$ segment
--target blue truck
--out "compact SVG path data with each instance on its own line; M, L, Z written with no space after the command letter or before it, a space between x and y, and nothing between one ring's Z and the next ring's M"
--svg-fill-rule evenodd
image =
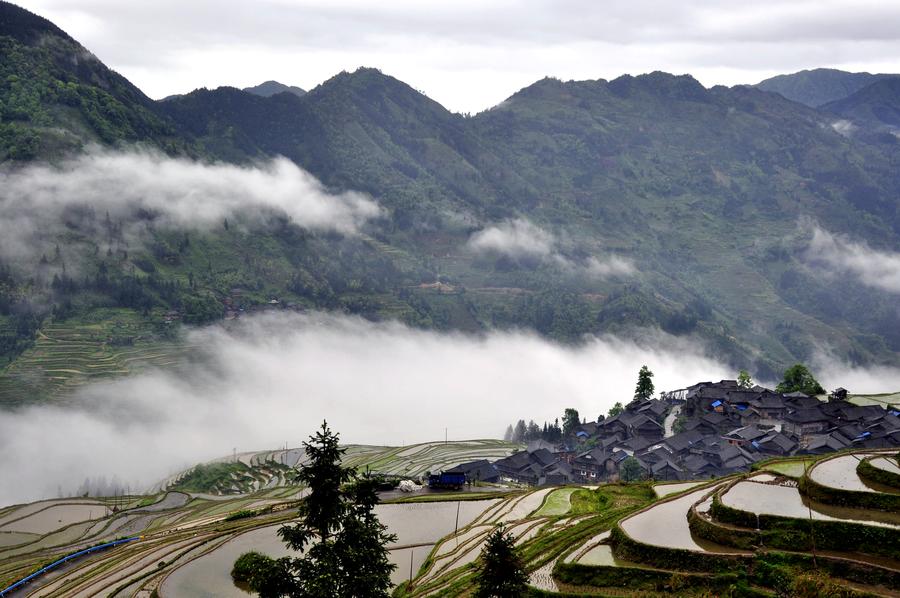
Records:
M443 472L429 475L428 482L429 488L452 489L461 489L466 482L466 477L465 473L459 472Z

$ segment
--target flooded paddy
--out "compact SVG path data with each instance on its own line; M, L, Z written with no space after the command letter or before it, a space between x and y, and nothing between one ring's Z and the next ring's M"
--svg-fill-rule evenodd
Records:
M13 508L6 512L0 519L0 529L2 529L9 523L15 520L22 519L37 512L53 506L78 505L94 505L95 508L102 509L105 505L99 502L86 499L79 499L75 501L71 500L56 500L36 502L19 507Z
M828 487L846 490L864 492L878 492L859 478L856 469L859 463L866 455L849 454L847 455L819 462L809 471L809 476L813 481Z
M900 475L900 467L896 459L887 457L878 457L870 460L870 464L874 467L892 473Z
M396 548L390 551L389 559L398 566L391 578L396 585L409 578L410 561L415 575L435 543L443 537L454 532L457 525L457 507L459 511L459 528L465 527L486 509L495 506L497 500L446 502L381 504L375 508L381 522L387 526L389 532L397 535ZM211 552L192 561L173 572L160 587L160 596L174 598L243 597L247 594L233 584L230 574L234 561L244 552L255 550L275 558L293 554L277 536L278 526L268 526L239 535Z
M815 461L811 459L808 460L776 462L765 466L766 470L775 472L786 476L798 478L803 476L808 466L812 464Z
M702 552L724 552L731 553L742 552L735 549L723 547L704 540L693 538L688 525L687 514L692 505L702 499L713 488L704 488L665 502L658 503L646 510L631 516L620 523L621 528L634 540L647 544L670 548L684 549Z
M741 481L736 484L721 497L721 502L727 506L757 514L766 514L797 518L812 518L818 520L836 520L883 527L898 527L900 516L894 514L837 507L809 503L800 493L796 487L791 487L758 483L750 481Z
M503 523L520 520L529 516L542 505L545 496L555 489L548 488L533 492L513 502L509 507L499 514L494 521L498 523Z
M688 482L668 484L658 484L653 486L653 490L657 497L661 498L684 491L702 484L706 482L703 481L699 481L695 482Z
M2 531L35 533L43 535L72 524L104 517L109 514L106 505L96 504L62 504L51 506L20 519L15 520L3 525Z
M577 559L577 563L586 565L607 566L617 566L617 562L613 555L612 548L609 544L600 544L590 549Z
M543 516L548 517L565 515L571 508L571 496L578 488L561 488L550 493L541 507L535 514L535 516Z
M21 532L0 532L0 548L14 546L37 540L40 535Z

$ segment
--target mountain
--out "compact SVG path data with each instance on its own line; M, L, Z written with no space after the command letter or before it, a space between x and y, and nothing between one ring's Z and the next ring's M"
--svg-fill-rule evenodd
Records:
M822 110L839 115L857 124L877 129L885 129L896 132L900 131L900 77L892 77L877 81L842 99L822 105Z
M356 237L307 231L281 219L203 231L142 225L146 240L139 246L120 238L106 251L118 228L97 212L69 221L28 263L0 265L0 353L11 363L0 377L0 405L24 382L57 388L38 368L50 338L75 338L107 324L118 345L171 342L166 316L201 323L221 317L226 308L262 309L274 298L298 308L339 310L376 319L398 319L415 326L472 331L524 327L563 342L578 342L586 334L639 334L651 327L704 341L721 358L771 380L793 362L809 360L823 349L854 363L900 364L900 321L895 294L817 269L809 262L810 222L883 251L900 251L900 151L895 143L841 134L833 128L836 115L751 86L705 88L690 76L659 73L617 79L561 82L550 78L535 82L492 109L470 117L451 112L403 82L372 68L340 73L303 95L277 93L268 97L229 87L205 89L154 103L50 23L9 4L2 4L4 53L0 54L4 114L0 158L16 165L76 151L89 140L113 147L138 141L176 155L247 165L282 155L316 176L329 190L366 192L384 208L384 216ZM478 230L513 226L542 237L543 254L524 256L473 251L469 241ZM20 133L38 139L29 153L17 147ZM62 267L67 258L79 263L76 276ZM136 330L120 339L123 318ZM610 263L627 264L611 275Z
M90 142L110 143L149 140L162 147L177 148L180 140L168 122L155 113L155 103L122 76L108 68L86 49L52 23L17 6L0 0L0 82L0 160L58 156Z
M834 69L821 68L810 70L804 70L792 74L780 75L767 79L757 84L756 87L763 90L778 93L791 100L813 107L817 107L843 99L875 82L886 78L897 77L897 75L887 74L853 73Z
M298 87L285 85L276 81L270 80L255 86L244 88L243 91L265 97L270 97L276 94L285 92L293 94L300 97L306 94L306 91Z

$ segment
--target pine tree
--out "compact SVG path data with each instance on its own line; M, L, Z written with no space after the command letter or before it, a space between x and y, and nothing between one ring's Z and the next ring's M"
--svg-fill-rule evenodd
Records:
M517 598L525 595L527 588L527 578L522 560L515 546L515 538L500 525L488 536L481 554L480 562L477 566L477 586L475 594L476 598Z
M373 510L378 501L375 481L367 476L359 478L354 468L341 468L341 459L345 450L339 447L339 438L323 421L322 428L304 446L309 460L297 476L297 480L307 485L311 491L299 507L300 523L279 529L279 535L291 549L304 551L303 556L296 558L286 557L276 560L261 555L251 558L243 554L235 564L232 576L240 575L261 598L274 598L284 596L305 596L319 598L341 598L345 596L360 598L387 598L391 586L390 575L395 566L388 561L386 545L397 540L378 519Z
M634 395L634 400L648 400L654 395L654 385L652 381L653 374L646 365L643 365L640 370L637 384Z

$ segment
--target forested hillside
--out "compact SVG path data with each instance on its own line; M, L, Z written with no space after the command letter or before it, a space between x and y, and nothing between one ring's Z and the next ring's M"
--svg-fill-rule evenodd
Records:
M810 241L817 227L887 252L900 250L900 155L894 135L849 135L834 122L858 115L813 108L749 86L705 88L692 78L661 73L604 81L539 80L492 109L474 116L455 114L400 81L371 68L339 74L309 92L262 94L230 88L203 89L155 103L49 22L0 1L0 157L7 174L93 150L91 144L132 151L135 143L179 159L254 165L282 155L317 177L330 192L363 191L384 210L354 233L308 229L284 217L258 219L240 211L213 227L172 226L145 212L122 222L91 206L48 227L27 256L0 255L0 352L8 365L0 378L0 402L21 403L23 383L55 397L97 372L50 375L40 370L40 351L112 351L111 346L153 346L177 339L177 322L206 323L256 309L332 309L432 328L469 331L523 326L563 342L577 342L587 333L635 334L650 327L703 340L718 355L765 378L824 349L855 363L900 363L900 320L895 295L848 276L829 274L811 264ZM887 89L879 102L897 101L897 90ZM50 326L64 345L50 348ZM517 239L513 252L495 239ZM95 374L117 376L124 366ZM127 233L139 227L140 241Z

